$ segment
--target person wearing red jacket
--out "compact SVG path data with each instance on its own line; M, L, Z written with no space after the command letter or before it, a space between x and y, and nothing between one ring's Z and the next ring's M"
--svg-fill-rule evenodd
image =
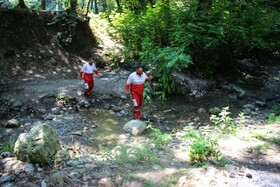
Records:
M143 71L143 67L138 65L136 71L130 74L126 83L126 87L125 85L126 91L126 95L129 95L129 90L132 97L132 99L134 107L134 117L138 119L140 119L142 116L141 110L140 109L142 105L144 97L143 96L144 89L144 85L146 81L150 81L152 78L152 76L147 76Z
M93 64L93 60L89 60L88 62L84 64L80 72L80 78L83 79L84 79L85 85L85 90L84 94L87 98L91 98L90 93L92 90L94 86L94 72L98 77L99 73L99 72L96 67L94 63Z

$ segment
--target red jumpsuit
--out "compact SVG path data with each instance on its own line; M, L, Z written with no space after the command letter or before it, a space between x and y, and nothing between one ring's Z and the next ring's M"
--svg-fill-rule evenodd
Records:
M87 97L90 97L90 93L94 86L94 76L93 78L94 72L97 76L99 74L98 69L97 71L96 66L92 63L85 63L82 68L80 72L80 78L83 78L85 82L85 91L84 95Z
M130 89L130 94L131 92L134 108L134 114L135 118L140 119L142 116L140 108L141 108L143 101L143 97L144 87L145 81L149 81L150 79L145 73L139 74L136 72L129 74L129 76L126 85L126 90Z

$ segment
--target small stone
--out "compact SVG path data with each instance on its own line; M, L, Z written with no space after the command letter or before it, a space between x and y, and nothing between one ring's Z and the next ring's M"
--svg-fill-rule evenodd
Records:
M212 107L214 108L210 108L209 111L210 114L218 115L221 111L221 109L217 107Z
M252 179L252 174L248 173L246 175L247 178Z
M243 105L243 108L246 109L247 108L252 110L256 107L252 104L247 104Z
M1 176L0 179L0 185L5 183L11 181L15 180L15 176L13 175L9 175L7 176Z
M47 184L44 179L41 183L41 187L47 187Z
M157 170L161 168L159 165L154 164L152 167L154 170Z
M34 169L33 165L31 164L27 164L24 169L25 172L30 174L33 173Z
M261 101L256 101L255 104L261 107L265 107L267 104L265 102Z
M19 121L16 119L13 119L9 120L6 124L6 128L12 128L19 127L21 125Z
M235 174L234 173L230 173L229 177L231 178L235 178Z
M203 108L199 108L197 112L197 113L201 114L202 113L206 113L206 110Z
M96 128L98 126L94 124L95 125L90 126L93 128Z
M4 152L2 153L1 154L2 158L13 157L15 157L15 154L10 152Z
M71 132L72 135L75 135L82 136L83 132L82 134L82 131L74 131L76 132Z
M225 167L227 170L234 170L238 167L230 164L226 164Z
M51 109L52 114L57 115L59 115L61 111L59 108L56 107Z

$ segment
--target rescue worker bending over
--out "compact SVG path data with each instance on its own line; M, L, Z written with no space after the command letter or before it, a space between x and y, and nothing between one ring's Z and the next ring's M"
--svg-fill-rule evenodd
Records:
M87 98L91 98L90 92L91 92L94 86L94 72L98 77L99 73L92 59L83 65L83 66L80 72L80 78L83 79L84 79L85 85L85 90L84 94Z
M134 117L138 119L140 119L142 116L140 108L141 108L143 101L143 99L144 85L146 81L150 81L152 79L152 75L148 77L143 71L143 67L141 66L137 66L136 72L131 73L128 78L125 88L126 88L126 95L129 95L129 89L132 96L132 99L134 107Z

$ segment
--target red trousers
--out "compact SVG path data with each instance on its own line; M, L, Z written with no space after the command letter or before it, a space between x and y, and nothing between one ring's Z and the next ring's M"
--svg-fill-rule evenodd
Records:
M85 87L85 93L83 93L87 96L91 95L90 94L90 93L94 87L94 82L93 75L91 74L86 74L84 75Z
M141 110L140 109L142 105L143 101L143 94L140 94L132 93L132 97L134 108L134 117L138 119L140 119L142 116Z

